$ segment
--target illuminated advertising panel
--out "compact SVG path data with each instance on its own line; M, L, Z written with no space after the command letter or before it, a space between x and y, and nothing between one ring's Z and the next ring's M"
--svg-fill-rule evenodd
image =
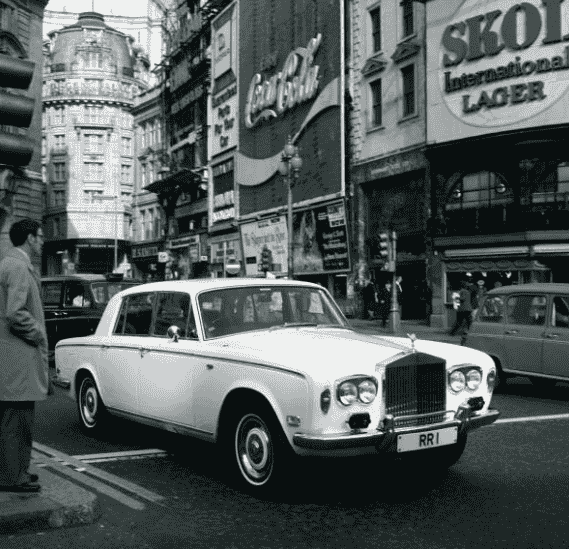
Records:
M286 187L278 170L281 154L290 134L294 145L299 147L302 164L298 180L293 189L294 203L314 200L344 192L342 97L341 93L343 62L342 18L343 0L321 2L284 0L268 3L262 0L247 0L239 3L239 42L240 46L238 78L239 128L239 150L236 154L235 178L239 186L239 209L242 216L284 205L286 201Z
M568 90L569 86L569 3L556 0L527 0L521 3L513 0L441 0L427 3L427 44L428 140L432 143L562 123L566 120L569 106Z

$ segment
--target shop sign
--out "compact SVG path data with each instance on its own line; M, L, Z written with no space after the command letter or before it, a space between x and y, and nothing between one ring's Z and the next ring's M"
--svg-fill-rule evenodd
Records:
M313 64L314 56L319 47L323 37L320 33L309 41L306 48L298 47L287 55L281 71L264 80L260 73L255 74L250 83L245 108L245 124L246 128L252 128L262 120L269 120L276 117L293 108L298 104L311 99L316 93L319 83L318 75L320 66Z
M234 16L235 8L235 3L218 16L212 23L213 29L212 49L213 67L213 78L216 79L232 68L235 49L235 20Z
M199 235L191 235L193 236L188 236L172 239L170 247L173 249L176 248L186 247L191 244L199 243Z
M403 173L423 168L425 165L423 154L409 154L405 155L393 156L368 164L365 181L370 181L381 178L394 176Z
M158 252L158 262L160 263L164 263L168 262L169 258L169 253L164 251L160 251L162 252Z
M258 276L258 264L260 264L262 251L265 246L272 252L274 272L279 273L285 272L287 268L288 248L288 241L286 220L284 216L279 216L268 219L253 222L241 225L241 232L243 248L245 259L246 276Z
M150 246L148 247L142 247L132 248L132 258L139 258L157 256L158 254L158 246Z
M234 195L234 191L230 190L223 193L216 194L214 197L214 210L212 214L212 223L235 218Z
M226 220L235 218L235 208L233 205L232 207L212 212L212 223L214 223Z
M502 0L493 0L483 3L476 0L450 0L445 8L452 18L442 27L430 26L429 38L438 39L440 47L437 57L439 88L444 102L452 114L466 124L481 127L500 127L523 121L543 112L566 94L569 82L569 48L566 44L569 30L569 3L558 0L530 0L509 5ZM557 123L556 119L548 123Z
M200 247L199 243L195 244L191 244L189 247L189 257L191 261L195 263L196 262L200 261Z
M215 242L210 245L211 253L211 263L219 264L224 263L230 258L238 258L238 251L239 241L237 240L226 240L228 241Z
M212 157L221 153L237 144L237 124L236 120L237 114L237 86L235 85L223 92L220 96L229 97L225 102L221 103L215 100L212 102L216 105L213 109L213 128Z

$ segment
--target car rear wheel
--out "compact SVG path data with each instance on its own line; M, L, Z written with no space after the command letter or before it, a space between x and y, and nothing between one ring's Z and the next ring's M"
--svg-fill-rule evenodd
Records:
M295 456L284 436L282 429L273 412L267 405L258 405L254 408L240 410L234 417L230 429L227 433L226 450L231 452L232 460L230 470L232 479L239 487L259 496L276 493L283 488L286 474Z
M88 434L93 434L101 429L101 426L104 421L106 411L95 382L91 376L87 375L80 380L78 394L78 409L81 429Z

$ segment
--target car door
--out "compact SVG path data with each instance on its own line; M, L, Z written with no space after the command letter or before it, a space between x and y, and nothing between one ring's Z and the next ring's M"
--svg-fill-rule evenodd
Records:
M141 365L149 353L150 330L155 292L144 292L139 294L132 294L124 298L112 334L101 339L101 349L100 358L97 363L97 372L100 384L100 389L103 401L107 407L134 413L139 413L138 404Z
M141 360L140 380L139 409L141 414L164 422L188 426L193 425L193 417L192 402L195 380L199 366L205 362L200 359L201 344L197 337L194 318L189 295L183 292L159 292L156 299L155 315L148 343L149 353ZM168 328L174 325L179 328L179 338L168 337Z
M91 335L94 331L93 319L92 300L87 284L80 280L67 280L64 286L64 293L62 307L60 311L59 328L60 339ZM100 317L99 313L97 323Z
M558 295L552 296L552 303L550 321L544 333L543 350L543 373L545 374L569 378L569 294L565 295Z
M545 328L547 301L545 294L531 293L521 293L507 297L506 303L506 322L504 326L504 346L506 357L506 363L502 367L507 370L534 373L542 373L543 332Z
M60 340L58 327L59 327L60 318L63 281L42 281L41 285L42 289L42 299L46 324L46 330L48 341L49 359L51 363L54 359L54 351L56 343Z
M504 364L506 360L504 353L504 295L487 295L481 304L476 317L467 336L466 346L474 348L483 351L498 359L500 364Z

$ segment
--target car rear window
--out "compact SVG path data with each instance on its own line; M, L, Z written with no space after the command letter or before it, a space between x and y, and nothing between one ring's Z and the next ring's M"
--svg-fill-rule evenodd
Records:
M502 296L487 296L478 313L477 320L481 322L494 323L499 323L503 321L504 315L504 300Z
M42 282L42 298L44 306L58 306L60 305L62 289L62 282Z
M95 301L98 304L106 305L109 300L117 293L125 289L138 285L138 283L130 282L115 282L111 283L107 282L99 282L97 283L92 283L91 288Z
M545 324L547 304L547 299L545 295L525 294L509 297L507 301L507 321L512 324L531 325L536 325L540 326Z

